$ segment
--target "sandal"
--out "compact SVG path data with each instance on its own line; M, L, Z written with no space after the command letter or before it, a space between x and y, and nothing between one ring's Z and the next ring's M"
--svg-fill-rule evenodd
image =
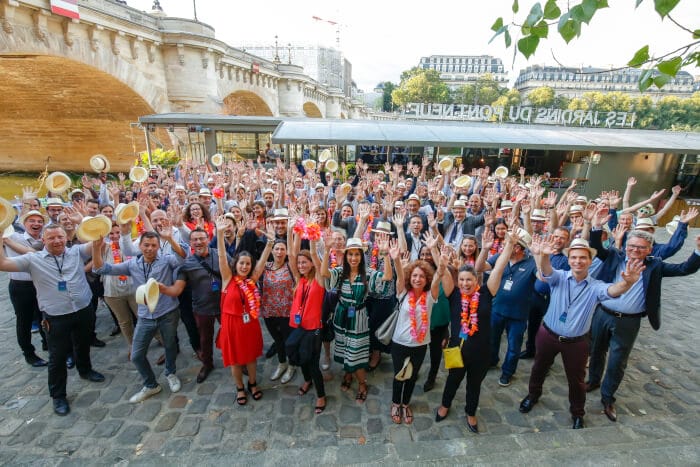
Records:
M316 405L315 408L315 414L318 415L324 412L327 403L325 401L325 396L324 398L324 405L320 406L321 405Z
M403 416L403 422L406 424L412 424L413 420L413 415L411 410L409 406L405 404L402 408Z
M356 397L356 401L359 403L364 403L367 397L367 385L366 381L359 383L358 390ZM360 389L364 386L364 390Z
M298 394L300 396L304 396L313 386L313 382L306 382L301 386L299 387Z
M243 396L238 396L236 400L237 404L241 406L246 405L248 399L244 387L236 387L238 394L243 393Z
M391 415L392 421L396 424L401 424L402 420L401 415L401 408L399 404L392 403L391 410Z
M376 362L373 366L372 363L372 358L370 358L369 366L368 367L368 371L372 372L373 371L380 365L381 361L381 353L377 359L376 358Z
M347 392L350 388L352 384L352 380L353 380L352 374L346 374L343 379L341 383L341 391L343 392Z
M248 390L252 396L253 400L259 400L262 398L263 394L257 387L257 383L251 383L249 380L248 385ZM256 391L253 391L252 388L256 388Z

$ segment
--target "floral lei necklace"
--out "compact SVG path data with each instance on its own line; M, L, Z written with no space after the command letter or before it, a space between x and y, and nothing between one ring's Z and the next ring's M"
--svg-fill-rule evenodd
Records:
M503 248L503 243L501 239L500 238L496 238L493 243L489 251L489 257L502 252Z
M337 259L336 255L335 250L331 250L330 253L329 258L330 264L330 268L336 268L338 265Z
M379 249L376 245L374 243L371 252L370 263L370 267L375 270L378 269L378 255Z
M113 262L114 264L118 264L122 263L122 260L120 252L118 243L112 242L111 245L112 254L113 258ZM127 280L127 276L123 275L119 275L121 276L118 276L119 281L123 282Z
M418 343L422 343L428 331L428 316L426 302L427 292L423 291L417 300L416 297L412 289L408 294L409 307L410 333L413 340ZM421 312L420 321L420 329L418 326L416 315L416 307L420 307Z
M234 280L239 288L240 292L245 299L245 306L250 314L252 319L258 319L260 308L260 294L256 285L250 278L244 279L238 276L234 276Z
M479 286L477 286L475 290L470 296L464 292L461 292L461 305L462 311L461 315L460 338L466 338L472 336L478 331L478 314L477 312L479 304L480 295L479 290Z

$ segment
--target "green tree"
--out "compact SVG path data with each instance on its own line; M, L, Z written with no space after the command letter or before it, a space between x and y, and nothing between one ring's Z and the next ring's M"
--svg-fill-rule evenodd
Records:
M586 111L589 110L589 101L583 98L579 97L576 97L571 99L567 108L570 110L582 110Z
M510 89L490 104L495 107L500 106L504 107L504 121L509 115L511 107L518 106L522 104L522 97L519 91L515 89Z
M648 96L641 96L632 100L632 110L636 116L636 124L638 128L647 128L652 125L655 117L655 108L652 99Z
M540 44L549 37L549 29L555 25L560 36L568 43L573 39L581 36L583 25L590 23L597 11L608 7L608 0L582 0L578 2L558 2L566 4L566 11L561 10L556 0L538 1L534 3L524 19L516 17L520 11L519 0L513 0L512 9L514 18L512 24L505 24L502 16L497 18L491 28L495 33L491 41L500 35L504 36L506 48L512 45L511 30L522 37L517 42L517 50L527 58L534 54ZM676 50L661 54L650 54L650 48L648 44L640 48L626 65L637 68L646 67L639 79L639 88L642 92L652 85L661 88L675 76L681 68L700 66L700 28L683 25L674 18L670 14L682 0L654 0L654 8L662 20L666 18L687 34L687 44L680 44ZM637 7L645 0L635 0ZM654 34L646 34L652 38ZM698 0L684 0L691 2Z
M394 109L394 104L392 98L392 92L397 86L393 83L387 81L379 84L376 89L382 89L381 106L381 110L385 112L392 112Z
M452 98L455 103L477 105L489 105L509 90L505 87L501 86L499 82L495 80L491 74L487 73L479 77L474 83L470 83L459 87L452 94Z
M440 76L438 72L434 70L425 70L416 68L403 73L400 85L392 91L391 96L394 104L401 106L414 102L417 103L448 103L450 100L450 92L448 87L440 80Z
M528 94L527 99L533 106L538 107L551 107L554 103L555 98L555 94L554 90L550 87L546 86L542 86L533 90Z

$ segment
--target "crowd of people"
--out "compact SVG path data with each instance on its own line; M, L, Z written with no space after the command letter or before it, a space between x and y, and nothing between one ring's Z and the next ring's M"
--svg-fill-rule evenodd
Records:
M265 356L277 356L278 365L267 377L287 385L301 371L300 397L315 388L315 414L323 413L327 404L323 372L341 371L340 390L354 392L357 404L364 404L368 394L368 376L388 353L394 372L389 416L394 424L412 424L411 399L427 356L423 391L434 390L443 360L448 371L435 421L445 420L462 381L466 379L465 415L469 431L479 433L477 411L482 383L489 369L500 367L499 386L509 387L522 359L534 359L527 392L518 409L529 413L542 397L544 381L557 354L561 354L568 384L573 429L584 427L586 394L599 389L605 415L616 422L615 398L644 316L655 330L660 327L661 278L694 274L700 266L700 236L695 238L695 251L682 262L665 262L682 248L697 210L692 207L673 220L671 239L665 245L654 241L655 224L674 203L681 189L677 186L658 213L664 189L636 204L629 203L636 181L630 177L622 198L613 187L592 200L577 194L575 181L561 194L549 189L544 177L490 173L488 167L463 174L459 167L443 171L426 158L420 165L386 165L375 171L359 160L353 176L341 177L326 169L326 163L293 165L240 162L195 166L184 162L171 171L155 168L144 182L132 182L124 174L83 176L77 188L56 190L39 200L36 189L25 187L13 224L0 243L0 270L10 272L9 293L16 316L17 341L28 365L48 368L48 384L56 415L70 413L66 391L67 371L75 365L81 378L99 383L106 378L91 365L90 350L105 345L95 334L96 311L101 298L114 319L113 335L122 334L130 358L142 379L142 389L128 399L136 404L163 391L146 353L154 338L163 346L164 375L171 393L182 388L177 376L178 326L181 321L201 367L195 381L203 383L214 369L219 353L224 367L230 367L237 405L264 398L265 383L256 363L264 354L263 323L272 343ZM32 342L32 327L36 324L48 362L39 356ZM504 332L507 342L504 356L499 353ZM107 223L95 229L95 218Z

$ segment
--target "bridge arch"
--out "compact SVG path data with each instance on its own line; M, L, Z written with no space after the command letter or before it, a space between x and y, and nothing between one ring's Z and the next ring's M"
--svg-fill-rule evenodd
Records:
M312 102L308 101L303 104L303 111L305 116L309 118L324 118L320 110L316 104Z
M250 91L239 90L231 93L226 96L223 101L223 113L227 115L250 116L273 116L271 109L261 97Z

